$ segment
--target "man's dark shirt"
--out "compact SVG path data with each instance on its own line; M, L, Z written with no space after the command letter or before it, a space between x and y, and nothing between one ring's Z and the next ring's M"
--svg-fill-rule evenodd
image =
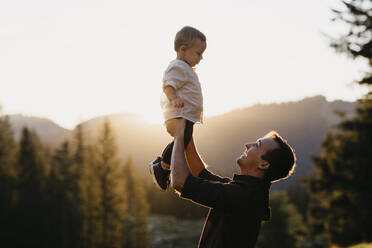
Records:
M270 216L269 201L269 189L271 184L261 179L246 175L234 175L233 180L226 178L222 178L212 174L208 170L203 169L197 178L189 174L181 193L181 197L189 199L199 204L209 207L210 209L199 243L199 247L203 248L207 247L220 248L232 247L237 248L242 247L249 248L253 248L257 240L262 220L269 220Z

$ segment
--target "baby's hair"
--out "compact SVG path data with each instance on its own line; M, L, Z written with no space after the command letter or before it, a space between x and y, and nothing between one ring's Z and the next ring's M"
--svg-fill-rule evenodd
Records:
M189 26L186 26L181 29L181 30L177 32L174 43L174 48L176 52L177 52L179 48L183 45L184 45L187 47L192 46L194 40L198 38L199 39L204 42L206 42L206 38L204 34L198 30L194 28Z

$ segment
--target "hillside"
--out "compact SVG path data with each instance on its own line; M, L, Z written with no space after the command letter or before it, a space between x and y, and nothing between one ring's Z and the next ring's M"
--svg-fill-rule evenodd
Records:
M333 111L338 110L345 111L347 115L353 114L355 103L339 101L329 102L322 96L316 96L296 102L264 105L260 104L237 110L221 115L207 118L204 125L196 125L194 137L200 153L212 171L229 176L239 168L234 164L236 159L244 149L243 144L248 141L254 141L261 136L272 130L276 130L292 144L296 151L298 163L294 176L291 180L305 175L312 169L311 154L320 154L320 147L323 137L329 126L336 123L341 119ZM130 155L142 174L148 175L147 164L158 155L171 139L162 125L149 125L137 114L123 113L95 118L83 123L85 135L91 139L95 137L106 118L110 120L115 133L121 157L126 160ZM27 126L36 131L44 142L55 145L72 136L73 131L64 129L46 119L18 116L10 116L10 121L17 138L22 126ZM276 184L276 188L282 188L289 182Z
M19 140L22 130L26 126L31 130L35 131L41 140L45 143L54 147L56 146L65 140L70 139L72 133L71 130L65 129L56 124L48 119L28 116L17 114L19 115L12 115L8 116L12 129L16 139Z
M295 176L290 180L304 176L312 169L311 155L316 154L320 154L320 145L324 136L330 125L337 123L341 119L333 112L336 110L343 110L349 115L353 114L354 104L340 101L332 102L327 102L324 97L318 96L317 97L307 98L297 102L293 102L265 105L257 105L247 108L234 111L221 116L217 116L208 120L205 126L197 130L196 135L199 144L200 150L205 156L207 162L213 166L214 171L219 171L223 174L229 175L233 172L228 165L234 162L236 157L241 154L244 148L242 145L247 141L254 141L259 137L272 130L278 131L281 135L285 137L294 148L297 155L297 166L295 172ZM281 187L281 184L286 184L292 181L277 183L275 187ZM218 136L219 130L224 130ZM238 168L235 166L235 173ZM212 157L210 155L213 150Z

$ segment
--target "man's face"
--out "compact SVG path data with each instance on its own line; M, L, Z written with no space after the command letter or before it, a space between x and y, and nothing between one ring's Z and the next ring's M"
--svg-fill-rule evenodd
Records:
M256 142L245 143L245 148L246 148L242 154L237 160L238 165L242 168L250 169L256 167L265 162L261 157L268 151L279 147L279 146L273 139L268 137L258 139Z

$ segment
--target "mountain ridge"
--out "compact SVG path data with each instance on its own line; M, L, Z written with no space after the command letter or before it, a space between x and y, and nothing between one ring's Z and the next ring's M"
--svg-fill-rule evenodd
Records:
M272 130L276 130L291 143L297 153L297 167L294 175L289 182L293 181L308 174L312 170L311 155L320 154L320 147L324 135L330 126L338 122L341 118L333 111L344 111L347 117L353 116L356 103L337 100L328 102L324 96L315 96L296 101L267 104L257 104L249 107L238 109L219 115L206 118L204 125L195 125L194 138L203 160L209 165L209 169L217 173L228 176L239 171L235 164L236 159L244 149L243 144L248 141L253 141ZM163 125L146 123L140 115L133 113L122 113L97 117L81 123L85 134L89 140L94 140L105 120L109 120L113 129L119 150L119 156L125 161L131 156L140 172L147 176L148 172L147 164L157 156L172 138L167 134ZM26 126L37 133L43 142L55 147L65 140L71 140L74 130L65 129L46 119L19 115L8 116L16 138L19 139L22 126ZM282 187L280 182L278 187ZM289 183L286 182L283 187Z

